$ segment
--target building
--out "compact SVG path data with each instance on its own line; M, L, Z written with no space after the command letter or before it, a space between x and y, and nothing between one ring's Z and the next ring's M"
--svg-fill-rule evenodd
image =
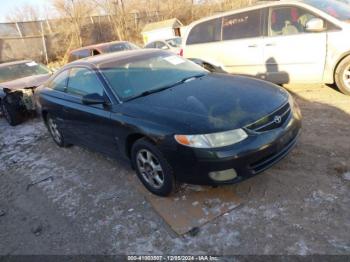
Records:
M147 24L142 31L143 40L145 44L156 40L174 37L179 36L181 36L181 27L183 27L183 25L178 19L174 18L172 19L166 20L153 23Z

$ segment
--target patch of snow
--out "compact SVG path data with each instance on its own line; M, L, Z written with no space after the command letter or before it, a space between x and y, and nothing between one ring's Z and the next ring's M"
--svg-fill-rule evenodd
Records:
M318 191L313 191L311 197L304 199L307 201L305 202L310 202L314 204L321 204L324 202L330 202L332 203L336 201L338 197L332 194L328 194L320 190L316 190Z
M350 171L348 173L347 171L344 175L343 173L343 179L349 181L350 181Z
M288 251L294 254L296 254L304 256L310 253L309 250L309 249L306 243L303 239L301 239L292 246L293 247L288 248Z

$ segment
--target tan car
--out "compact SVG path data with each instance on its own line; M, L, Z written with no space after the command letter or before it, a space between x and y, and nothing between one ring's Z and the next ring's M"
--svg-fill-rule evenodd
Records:
M183 53L186 58L202 59L231 73L250 75L280 84L291 83L324 83L331 84L335 83L344 94L350 95L350 6L335 0L317 0L289 1L271 1L258 4L247 8L224 13L196 21L189 26L183 42Z
M87 46L77 49L71 50L68 54L68 62L71 62L80 59L88 57L102 54L107 53L118 52L122 51L139 49L139 47L132 43L125 41L114 41L112 42L102 43L94 45Z

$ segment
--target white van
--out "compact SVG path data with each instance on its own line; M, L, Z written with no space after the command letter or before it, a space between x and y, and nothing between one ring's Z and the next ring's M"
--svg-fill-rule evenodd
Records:
M326 83L331 84L335 82L343 93L350 95L350 6L335 0L321 0L285 1L270 1L247 8L224 13L194 22L189 26L183 42L183 53L186 58L201 59L221 68L230 73L251 75L280 84L291 83Z

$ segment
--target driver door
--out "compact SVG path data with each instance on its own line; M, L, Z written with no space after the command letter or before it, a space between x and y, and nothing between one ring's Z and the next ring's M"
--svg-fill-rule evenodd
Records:
M73 136L76 142L80 144L109 155L114 155L117 149L116 142L114 138L114 130L115 130L111 116L109 100L105 92L103 84L95 72L87 68L78 67L70 70L66 92L66 102L63 109L64 113L64 118L69 131ZM93 105L86 105L82 103L82 97L85 95L92 94L95 93L106 98L106 105L101 104Z

